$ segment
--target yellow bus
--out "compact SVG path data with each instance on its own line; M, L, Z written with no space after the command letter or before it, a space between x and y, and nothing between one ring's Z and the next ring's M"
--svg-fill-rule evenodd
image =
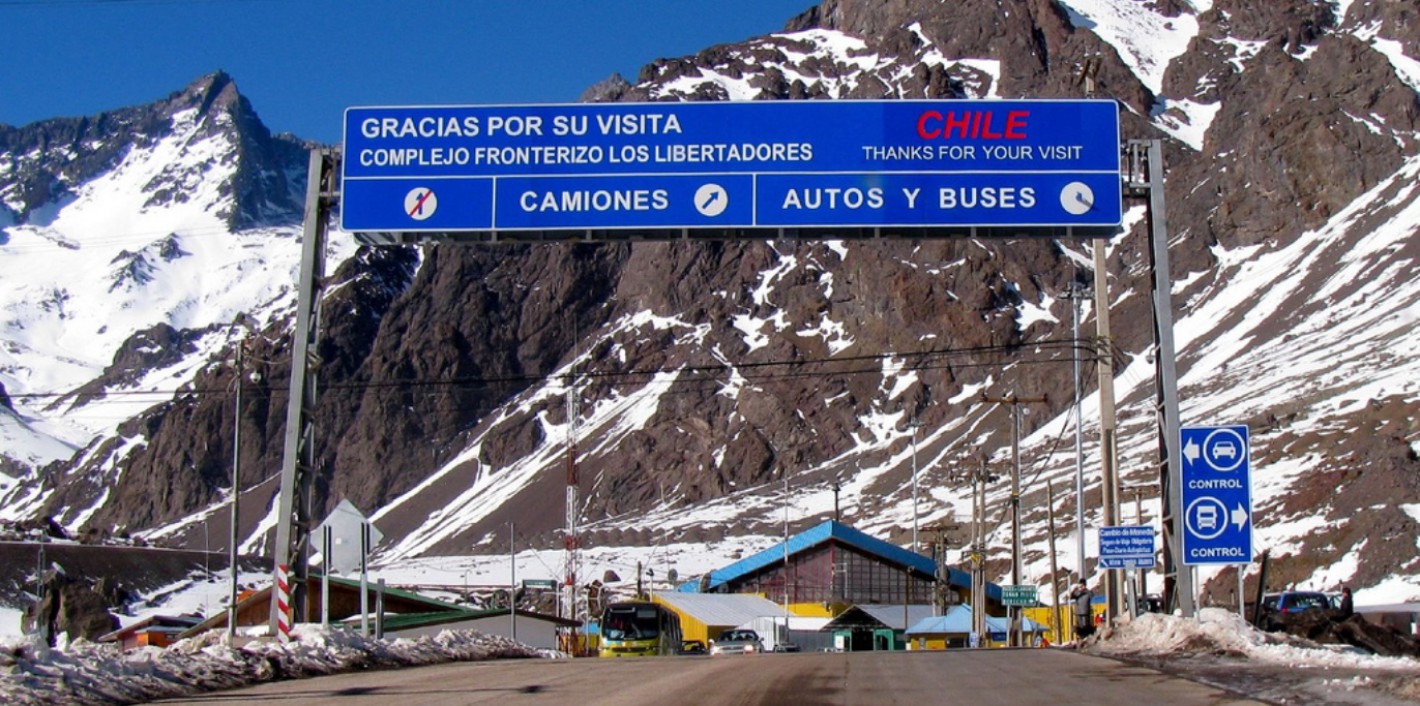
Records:
M680 647L682 634L678 615L661 605L649 602L619 602L608 605L603 614L600 625L601 639L599 653L601 657L615 657L675 655Z

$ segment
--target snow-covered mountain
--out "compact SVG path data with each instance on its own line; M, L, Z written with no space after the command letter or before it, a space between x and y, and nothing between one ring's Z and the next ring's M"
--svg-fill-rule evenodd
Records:
M0 513L10 520L49 514L56 487L33 486L41 468L83 468L92 487L107 488L123 470L117 462L152 440L132 422L194 384L196 372L227 355L240 330L229 324L241 313L261 323L289 314L299 259L298 224L303 200L307 144L267 132L230 77L218 72L155 104L78 119L60 119L18 128L0 127L0 232L3 327L0 379L10 395L0 413L0 484L7 496ZM76 531L103 502L101 491L91 501L67 505L67 525ZM348 257L354 248L342 242L339 257Z
M1010 453L1006 412L979 401L981 393L1048 397L1024 418L1026 577L1048 583L1046 482L1053 483L1063 573L1080 565L1067 534L1074 532L1070 286L1093 281L1087 243L1068 239L498 245L362 249L335 233L322 343L316 516L348 498L373 515L386 536L383 561L491 550L511 521L531 547L560 547L569 390L574 389L586 545L609 547L780 535L786 481L791 522L800 527L840 512L849 523L901 543L911 542L913 466L917 466L922 527L964 522L971 506L963 471ZM587 100L647 100L1078 97L1080 65L1097 60L1096 95L1120 100L1127 138L1165 138L1184 424L1247 423L1252 429L1258 548L1272 551L1271 582L1329 587L1342 582L1397 600L1420 598L1420 386L1415 359L1420 292L1412 273L1420 226L1420 34L1410 9L1393 2L1106 0L905 2L828 1L791 20L783 32L648 65L634 83L616 76L588 90ZM224 538L233 424L231 346L246 333L228 324L241 312L258 320L242 412L243 548L268 547L280 447L304 157L297 141L269 136L227 76L213 75L155 105L0 131L0 390L0 520L52 517L73 533L137 532L159 543L191 544L204 528ZM1125 485L1143 487L1145 521L1159 522L1147 265L1141 207L1108 251ZM1096 401L1085 400L1086 527L1100 524ZM996 523L990 555L995 579L1007 573L1009 534ZM990 490L993 525L1010 491L1001 483ZM956 561L964 533L948 532L948 560ZM1236 583L1222 576L1210 588L1220 598ZM1095 313L1085 305L1081 330L1093 331Z

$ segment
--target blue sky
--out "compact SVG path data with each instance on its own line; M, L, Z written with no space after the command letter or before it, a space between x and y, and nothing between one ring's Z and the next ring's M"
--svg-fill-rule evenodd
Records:
M352 105L396 105L575 102L585 88L617 71L633 81L639 68L657 58L683 56L713 45L779 31L792 16L816 4L816 0L567 0L561 3L532 0L176 0L0 0L0 123L17 126L52 117L82 116L157 100L218 68L231 74L269 128L328 143L339 141L342 109Z

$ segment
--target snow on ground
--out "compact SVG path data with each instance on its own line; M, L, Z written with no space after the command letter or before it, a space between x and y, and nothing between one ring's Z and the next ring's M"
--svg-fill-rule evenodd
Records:
M9 706L31 705L140 703L284 679L309 677L376 668L388 668L504 658L557 657L558 653L538 650L499 636L489 636L470 631L447 631L415 639L378 639L362 637L357 631L341 628L326 630L314 625L297 625L293 631L295 640L286 645L257 640L236 647L218 630L162 648L146 647L124 653L115 646L81 642L62 650L38 650L27 640L0 640L0 701Z
M1082 647L1086 653L1139 663L1190 679L1224 688L1268 703L1291 704L1335 703L1383 706L1420 701L1420 659L1375 656L1347 646L1319 645L1300 638L1255 630L1233 611L1205 607L1194 620L1150 613L1108 629Z
M1259 663L1297 667L1385 669L1420 672L1420 660L1395 657L1382 657L1349 650L1337 650L1279 633L1267 633L1254 628L1235 612L1219 608L1205 608L1200 610L1196 619L1149 613L1116 627L1086 649L1093 654L1128 657L1201 655L1226 653Z

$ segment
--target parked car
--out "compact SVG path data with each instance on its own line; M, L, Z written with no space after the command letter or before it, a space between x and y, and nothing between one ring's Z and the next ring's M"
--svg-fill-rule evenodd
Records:
M1282 616L1293 615L1314 610L1323 611L1332 607L1331 599L1324 593L1309 591L1287 591L1276 593L1270 593L1264 595L1258 626L1265 630L1279 629Z
M708 654L708 650L703 642L699 640L687 640L682 642L676 654L683 655L703 655Z
M757 632L747 629L732 629L724 631L711 643L710 655L756 654L764 652L764 646Z
M801 648L798 644L786 642L781 642L774 645L772 652L779 653L800 652Z

